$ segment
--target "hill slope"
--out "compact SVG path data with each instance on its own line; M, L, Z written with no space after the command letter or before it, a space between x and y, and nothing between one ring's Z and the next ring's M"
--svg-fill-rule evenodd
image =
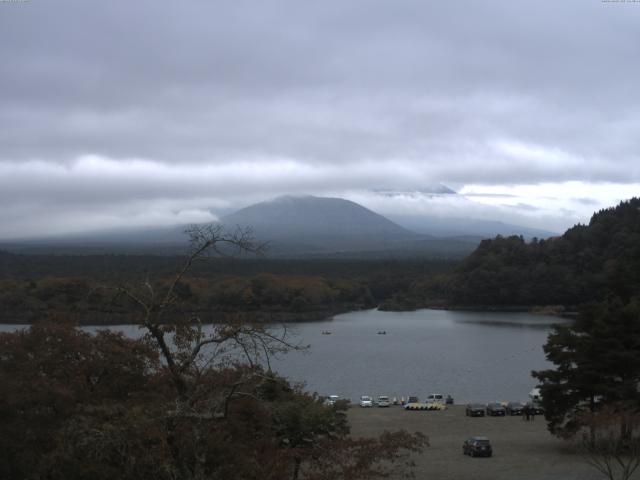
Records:
M634 198L615 207L599 211L593 215L588 225L578 225L568 230L560 237L527 243L520 237L498 237L492 240L484 240L473 253L460 264L456 271L445 279L429 286L431 296L443 298L453 305L503 306L512 305L530 306L537 305L556 305L575 306L586 302L601 300L609 294L614 294L625 300L640 294L640 198ZM417 285L413 295L418 295Z

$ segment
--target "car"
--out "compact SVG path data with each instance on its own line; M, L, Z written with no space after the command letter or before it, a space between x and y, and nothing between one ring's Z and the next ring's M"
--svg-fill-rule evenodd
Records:
M390 405L390 401L388 396L384 395L379 395L377 399L377 406L380 407L389 407Z
M466 440L463 444L463 454L473 457L483 456L490 457L492 456L492 447L488 438L483 436L474 436Z
M444 396L445 395L441 394L435 393L437 394L430 394L427 396L426 403L445 403Z
M473 403L471 403L466 406L466 408L465 412L466 416L475 417L485 416L485 406L481 404Z
M504 416L506 415L506 411L504 406L500 403L496 402L493 402L488 404L486 408L486 412L488 416Z
M522 415L524 406L521 402L508 402L505 408L507 416L508 415L513 416L518 415Z
M373 407L373 401L371 397L366 395L360 396L360 400L359 405L364 408Z
M408 396L407 399L406 403L408 404L411 403L419 403L419 398L416 396Z
M330 395L325 401L326 404L329 405L335 405L338 400L340 400L340 396L338 395Z

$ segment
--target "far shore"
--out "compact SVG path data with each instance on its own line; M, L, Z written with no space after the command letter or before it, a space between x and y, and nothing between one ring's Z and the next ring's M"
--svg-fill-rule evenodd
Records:
M388 312L415 312L419 310L445 310L469 312L524 313L529 313L537 315L549 315L571 319L576 318L578 314L575 308L569 309L560 305L536 306L514 305L489 306L485 305L449 305L435 304L421 307L403 309L385 308L382 304L372 309ZM262 311L236 312L240 315L253 316L254 321L262 323L327 322L337 315L371 309L362 305L350 305L337 308L299 312L273 311ZM142 322L135 321L137 315L109 314L104 314L81 315L76 312L67 314L63 312L56 312L56 316L69 319L82 326L107 327L117 325L138 325ZM10 317L6 314L0 318L0 325L31 325L36 319L30 318ZM215 323L222 323L227 315L233 315L237 313L223 312L215 312L200 316L202 323L208 324ZM196 316L199 312L186 312L190 316ZM95 316L102 316L106 318L96 320ZM171 323L170 319L164 323Z
M576 307L565 307L560 305L536 306L511 305L505 306L467 305L433 305L426 308L437 310L467 311L490 312L496 312L527 313L543 315L550 315L559 316L567 318L575 318L578 314Z

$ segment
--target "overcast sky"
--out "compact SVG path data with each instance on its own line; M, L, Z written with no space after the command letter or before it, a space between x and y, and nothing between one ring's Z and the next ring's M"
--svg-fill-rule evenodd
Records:
M593 211L640 193L640 2L591 0L531 1L324 0L320 1L92 1L0 0L0 238L41 235L119 226L206 222L232 209L282 194L333 195L353 199L383 214L410 213L498 219L558 231L588 218ZM436 185L447 185L459 195L429 195Z

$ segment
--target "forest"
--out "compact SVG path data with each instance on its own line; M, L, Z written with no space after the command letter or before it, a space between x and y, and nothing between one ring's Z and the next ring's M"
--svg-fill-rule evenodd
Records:
M633 198L618 205L595 213L588 224L574 226L558 237L527 242L520 236L502 237L482 241L475 251L448 272L416 280L407 291L396 294L394 301L398 308L414 308L422 306L441 306L457 308L505 308L528 309L535 307L555 306L561 311L572 311L584 303L603 300L609 295L617 296L625 302L640 292L640 198Z
M254 258L209 258L194 265L189 277L182 279L177 291L182 298L184 311L207 320L220 320L227 314L240 311L265 321L318 320L338 313L376 306L400 292L407 290L419 279L450 270L454 263L444 260L354 260L338 259L316 260L277 260ZM67 315L81 324L112 324L132 322L130 301L114 294L114 287L144 282L151 277L158 284L167 283L184 257L170 256L132 256L116 255L76 256L28 255L0 252L0 321L7 323L30 322L48 315Z

